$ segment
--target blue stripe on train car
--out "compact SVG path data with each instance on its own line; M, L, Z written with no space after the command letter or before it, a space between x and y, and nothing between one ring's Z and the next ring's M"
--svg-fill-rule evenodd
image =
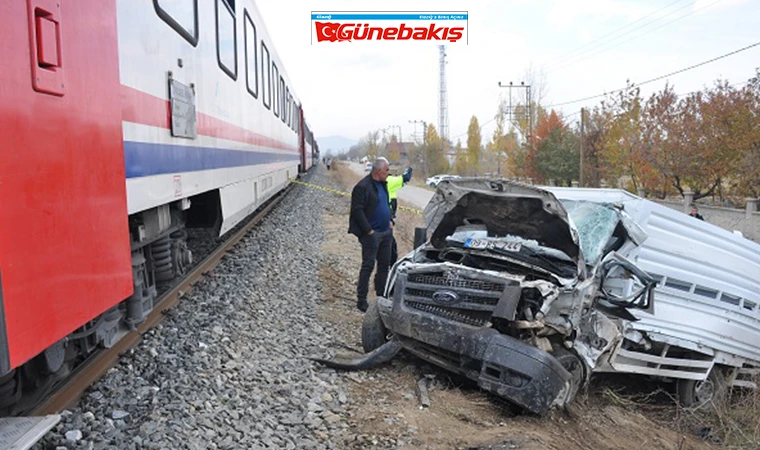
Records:
M172 173L176 173L265 164L288 162L298 163L300 159L299 153L287 153L259 152L208 147L193 147L177 145L124 141L126 178L133 178Z

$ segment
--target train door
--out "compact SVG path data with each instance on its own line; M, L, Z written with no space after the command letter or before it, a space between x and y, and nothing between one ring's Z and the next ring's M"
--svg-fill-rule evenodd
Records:
M299 142L299 148L300 156L301 164L300 162L299 172L305 172L307 160L305 140L305 123L304 119L303 110L299 104L300 125Z
M132 293L132 275L129 243L119 81L116 6L114 0L14 0L4 1L0 18L1 38L0 93L0 308L0 374L17 367Z

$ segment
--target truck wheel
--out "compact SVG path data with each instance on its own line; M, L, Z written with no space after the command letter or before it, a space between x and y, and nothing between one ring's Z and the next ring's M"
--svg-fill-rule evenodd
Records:
M563 348L557 347L554 351L554 356L567 371L571 374L570 385L570 391L567 397L567 404L571 403L582 386L585 378L584 365L582 361L573 353Z
M369 304L367 311L365 312L362 324L362 346L366 354L378 348L387 342L388 331L383 323L380 315L378 306L376 301Z
M682 406L690 408L699 408L708 404L716 406L720 405L725 401L727 392L727 385L723 373L716 365L708 375L707 379L703 381L695 380L678 380L677 389L678 399Z

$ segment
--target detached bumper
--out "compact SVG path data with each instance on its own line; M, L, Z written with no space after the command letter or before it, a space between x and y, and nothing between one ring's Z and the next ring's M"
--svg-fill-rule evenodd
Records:
M381 297L379 305L386 311L386 325L409 352L436 365L476 381L481 388L494 393L536 414L544 415L560 393L566 382L571 376L551 354L502 334L491 328L469 326L405 307L401 301L392 302Z

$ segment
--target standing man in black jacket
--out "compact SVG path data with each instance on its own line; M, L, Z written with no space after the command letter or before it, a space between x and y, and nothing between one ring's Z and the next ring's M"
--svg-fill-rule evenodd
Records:
M393 225L391 219L391 212L386 179L389 173L389 167L387 159L381 158L374 161L371 173L356 184L352 190L350 215L348 232L357 236L362 248L362 262L357 287L357 306L363 313L368 309L367 297L369 286L369 278L377 261L377 269L374 280L375 291L378 296L383 294L389 270L391 255L391 246L393 239Z

